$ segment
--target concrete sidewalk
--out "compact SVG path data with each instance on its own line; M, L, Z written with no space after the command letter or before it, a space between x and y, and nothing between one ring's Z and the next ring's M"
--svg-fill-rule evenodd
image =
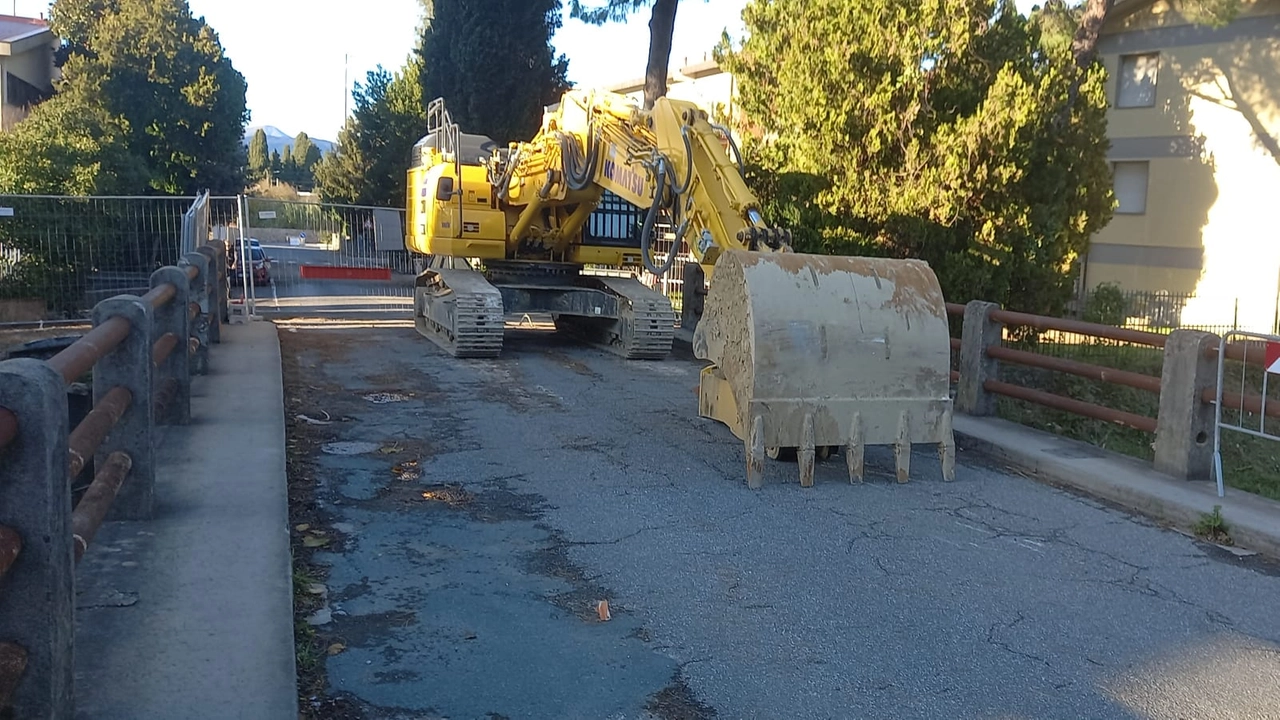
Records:
M1181 481L1153 471L1148 463L1087 444L995 418L980 418L955 414L954 425L958 446L987 453L1053 484L1076 488L1189 531L1200 519L1218 504L1235 545L1280 558L1280 503L1227 486L1224 497L1218 498L1215 483L1208 481Z
M292 719L298 717L292 619L291 575L280 354L276 328L270 323L224 326L222 343L211 348L210 374L194 380L191 425L168 428L157 448L156 516L151 521L106 523L77 571L76 717L97 720Z

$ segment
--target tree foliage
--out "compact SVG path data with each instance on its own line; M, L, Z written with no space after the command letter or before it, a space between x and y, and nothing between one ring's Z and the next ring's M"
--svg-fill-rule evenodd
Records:
M60 92L72 91L88 105L100 105L126 129L128 150L147 166L149 190L167 193L191 193L203 188L225 193L237 192L243 185L244 155L242 133L247 118L246 83L225 54L215 31L201 19L193 16L186 0L56 0L51 7L52 29L67 41L60 53L64 82Z
M988 0L753 0L743 12L749 35L740 49L720 48L718 56L739 81L741 105L761 141L748 143L754 179L779 221L793 223L800 250L923 258L932 264L950 300L989 299L1030 311L1059 312L1072 291L1072 263L1085 252L1089 237L1110 219L1113 205L1105 132L1105 73L1097 62L1078 66L1068 43L1042 28L1043 14L1024 18L1011 3Z
M58 54L63 76L54 98L41 104L12 133L0 137L0 190L40 192L191 193L203 188L225 193L238 192L243 185L244 157L242 133L246 117L245 82L226 57L212 28L191 14L185 0L56 0L52 7L52 29L67 41Z
M555 57L550 38L561 25L561 0L435 0L430 5L420 44L422 96L428 101L441 96L463 132L487 135L499 143L529 139L540 128L544 107L557 102L570 86L567 79L568 60L562 55Z
M248 149L248 172L250 179L257 181L265 178L271 172L271 162L267 137L264 129L258 128L252 137Z
M314 167L321 157L321 152L305 132L299 132L293 145L293 162L298 168L301 175L309 181L312 175Z
M62 93L46 101L9 133L0 133L0 192L23 194L77 195L132 193L147 183L147 169L140 159L128 150L128 125L101 107L86 103L73 93Z
M406 179L412 147L427 131L422 96L420 58L414 54L401 70L393 75L381 67L368 73L364 84L356 83L353 93L354 111L340 132L336 147L321 159L315 169L317 187L322 197L330 201L366 205L403 207L405 203Z

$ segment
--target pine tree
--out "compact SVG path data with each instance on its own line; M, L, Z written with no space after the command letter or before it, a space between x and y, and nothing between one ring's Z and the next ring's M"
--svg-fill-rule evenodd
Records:
M293 154L291 145L285 145L281 158L281 167L279 173L279 181L295 186L298 173L296 163Z
M380 67L369 73L364 83L356 83L353 95L355 109L340 133L336 147L315 165L315 185L324 199L332 201L366 205L405 207L406 175L412 146L427 132L422 98L420 57L414 54L400 71L393 75Z
M425 102L441 97L463 132L486 135L500 143L527 139L539 129L545 106L557 102L568 88L566 57L555 57L550 38L561 25L561 0L435 0L425 26L419 52L422 58L422 95Z
M267 138L264 129L258 128L252 137L248 151L248 169L251 180L261 180L270 172L270 158Z
M294 149L292 155L293 163L295 167L294 184L301 188L310 189L314 184L314 169L321 156L319 148L313 143L305 132L299 132L295 139Z
M304 173L310 174L314 165L320 158L320 152L318 147L313 143L305 132L299 132L295 139L293 157L294 155L294 161Z

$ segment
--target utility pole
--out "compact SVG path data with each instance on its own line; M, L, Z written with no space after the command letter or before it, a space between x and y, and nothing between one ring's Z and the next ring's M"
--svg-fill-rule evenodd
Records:
M349 54L344 54L344 70L343 93L344 104L343 119L344 124L346 120L348 111L348 99L350 94L348 84Z

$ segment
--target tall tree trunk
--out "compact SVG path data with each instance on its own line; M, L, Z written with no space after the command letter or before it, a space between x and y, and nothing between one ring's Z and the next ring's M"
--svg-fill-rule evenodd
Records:
M1072 51L1075 63L1079 70L1068 89L1067 103L1054 115L1053 122L1059 129L1068 121L1078 99L1080 87L1084 78L1084 73L1097 57L1097 47L1102 27L1115 4L1115 0L1086 0L1084 8L1072 42Z
M669 63L675 20L678 7L678 0L655 0L649 25L651 34L649 55L644 88L644 109L652 109L657 98L666 95Z
M1072 50L1077 66L1082 70L1088 68L1096 56L1100 31L1108 15L1114 7L1115 0L1087 0L1076 32L1073 39Z

